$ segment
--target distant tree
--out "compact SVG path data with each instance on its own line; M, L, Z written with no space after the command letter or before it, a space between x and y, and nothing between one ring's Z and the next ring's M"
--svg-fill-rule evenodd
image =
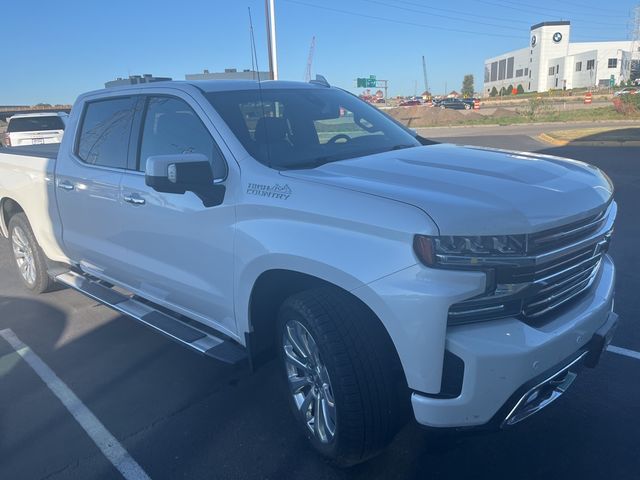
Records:
M499 91L500 96L504 96L508 93L507 92L504 86L502 88L501 86L500 93Z
M491 89L490 93L490 97L494 97L498 95L498 91L495 86Z
M38 107L50 107L53 105L46 103L39 103L34 106Z
M524 89L522 85L523 84L518 84L517 88L517 92L518 94L522 94L525 93Z
M462 86L461 92L463 97L467 98L469 97L473 97L474 93L474 77L471 73L464 76Z
M506 91L506 95L511 95L513 92L513 85L510 84L507 88Z

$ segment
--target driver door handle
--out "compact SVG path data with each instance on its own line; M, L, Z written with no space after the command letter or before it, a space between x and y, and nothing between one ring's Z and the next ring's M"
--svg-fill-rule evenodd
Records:
M135 205L143 205L146 203L145 199L134 193L130 193L132 194L126 194L123 198L125 202Z
M71 182L64 180L58 182L58 188L68 191L71 191L75 189L75 187Z

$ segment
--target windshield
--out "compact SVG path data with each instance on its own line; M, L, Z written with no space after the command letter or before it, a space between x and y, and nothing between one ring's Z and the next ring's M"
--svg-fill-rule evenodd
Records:
M213 92L205 95L249 153L260 162L268 166L279 169L309 168L336 161L403 148L418 146L419 142L406 130L379 112L376 108L341 90L329 88L311 88L307 89L283 89L249 90L225 92Z
M7 129L8 133L17 132L46 131L51 130L64 130L64 124L62 120L59 116L38 116L36 117L22 117L11 119Z

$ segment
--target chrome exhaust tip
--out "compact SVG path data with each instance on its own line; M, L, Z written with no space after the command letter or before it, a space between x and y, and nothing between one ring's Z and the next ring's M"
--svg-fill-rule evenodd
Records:
M570 386L577 376L576 368L582 361L588 352L584 352L577 358L569 364L542 382L533 387L525 393L511 410L502 423L501 428L508 428L524 420L547 406L560 397Z

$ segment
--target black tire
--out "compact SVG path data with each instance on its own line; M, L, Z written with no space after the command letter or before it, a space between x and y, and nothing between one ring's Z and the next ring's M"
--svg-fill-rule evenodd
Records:
M367 460L383 450L407 421L410 407L410 396L397 353L384 327L371 311L354 297L336 288L327 287L308 290L288 298L281 307L279 314L278 345L288 389L288 397L297 422L316 449L338 467L348 467ZM335 430L332 438L323 442L308 424L292 393L287 363L292 364L285 353L286 329L294 321L300 322L311 336L317 347L320 359L328 374L335 407Z
M465 110L469 110L471 109L471 105L467 104L465 104Z
M47 267L46 258L36 240L25 213L19 213L10 218L9 224L9 237L14 258L14 262L19 276L27 289L36 294L44 293L52 289L54 285L53 281L48 274ZM27 251L33 260L32 265L32 274L26 274L24 269L20 268L17 249L23 244L26 246Z

